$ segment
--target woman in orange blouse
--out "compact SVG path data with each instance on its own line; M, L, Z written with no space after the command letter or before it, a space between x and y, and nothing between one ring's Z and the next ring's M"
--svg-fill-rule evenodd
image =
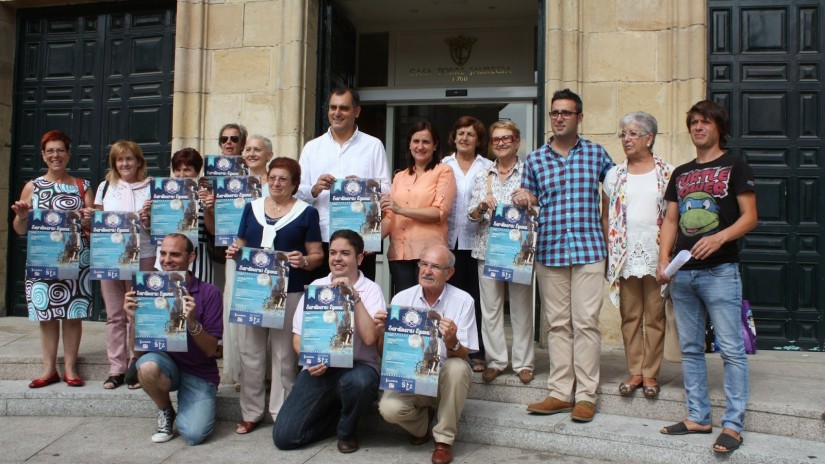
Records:
M390 272L393 280L393 294L416 285L418 281L418 261L425 248L434 245L447 245L448 220L456 192L455 178L450 167L441 163L438 133L428 121L420 121L412 125L408 133L409 152L407 156L408 168L397 173L393 180L390 194L382 199L381 204L383 211L382 227L383 237L390 236L390 246L387 254Z

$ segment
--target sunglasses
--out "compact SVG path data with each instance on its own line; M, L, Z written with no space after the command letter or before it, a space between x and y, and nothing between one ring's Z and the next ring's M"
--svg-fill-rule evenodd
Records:
M234 143L238 143L240 139L239 136L232 135L234 136L220 136L219 139L220 144L223 144L230 140Z

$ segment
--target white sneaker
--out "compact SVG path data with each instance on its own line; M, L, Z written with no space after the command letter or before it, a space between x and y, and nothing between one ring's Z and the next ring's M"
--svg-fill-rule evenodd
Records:
M157 430L155 434L153 434L151 438L154 443L163 443L169 441L175 437L173 427L176 416L174 408L170 407L159 411L157 422Z

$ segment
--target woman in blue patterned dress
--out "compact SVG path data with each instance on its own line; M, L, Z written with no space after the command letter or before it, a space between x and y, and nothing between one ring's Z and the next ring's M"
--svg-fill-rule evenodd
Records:
M85 234L81 234L80 257L80 278L75 280L26 280L25 287L29 317L32 321L39 321L44 368L42 374L29 384L29 388L39 388L61 381L57 370L57 355L62 320L64 373L62 378L70 386L83 386L84 382L77 372L77 360L82 330L82 320L88 316L91 297L89 281L89 256L88 239ZM41 137L41 155L48 170L45 175L28 182L24 187L19 200L11 206L14 212L13 227L17 235L26 235L28 230L29 211L33 209L52 209L64 211L81 211L84 228L88 228L92 213L93 195L89 181L75 178L68 173L66 168L70 157L70 139L60 131L52 130Z

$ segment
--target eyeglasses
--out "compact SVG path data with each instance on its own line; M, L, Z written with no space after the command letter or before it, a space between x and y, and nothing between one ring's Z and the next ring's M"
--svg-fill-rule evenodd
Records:
M223 144L230 140L234 143L239 143L240 138L238 136L232 135L234 136L220 136L219 139L220 144Z
M492 137L491 139L491 143L492 145L496 145L500 143L509 144L514 143L517 139L518 138L514 135L505 135L507 136L496 137Z
M642 136L648 134L638 131L632 130L626 132L624 131L619 134L619 138L622 139L637 139Z
M580 113L576 112L565 110L554 110L549 113L549 115L552 119L556 119L560 116L564 119L568 119L575 115L579 114Z
M267 179L269 183L273 184L284 183L291 183L291 179L287 177L280 176L269 176Z
M45 153L49 155L59 154L62 155L67 153L66 149L61 148L59 149L50 149L44 150Z
M430 269L434 271L445 271L451 268L451 266L441 265L421 260L418 263L418 267L422 269Z

